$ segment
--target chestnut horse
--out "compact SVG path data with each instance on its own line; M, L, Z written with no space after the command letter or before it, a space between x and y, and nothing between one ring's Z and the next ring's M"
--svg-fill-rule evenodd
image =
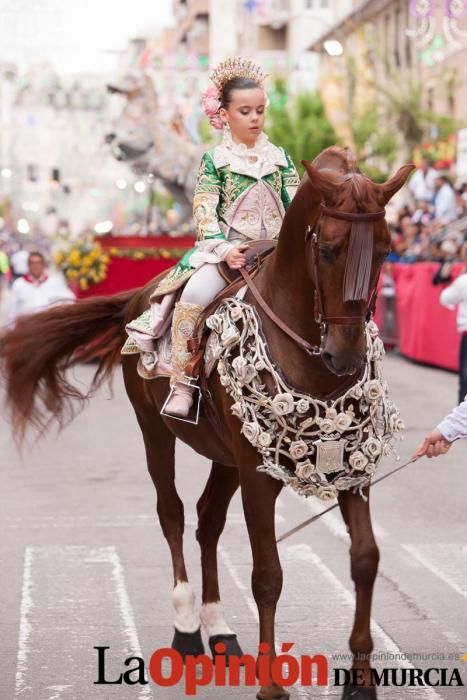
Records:
M122 358L125 387L143 435L148 469L157 493L157 510L162 530L170 549L173 564L175 620L174 647L184 654L203 652L200 621L206 630L213 653L224 650L227 657L242 654L235 636L222 615L218 578L217 545L226 520L229 503L239 485L253 558L252 590L259 612L259 642L268 643L272 662L275 655L275 613L282 586L282 572L276 544L274 518L276 501L283 483L255 470L259 462L257 450L240 434L240 422L230 412L231 401L214 371L209 380L209 389L223 425L222 432L216 432L203 413L197 426L159 415L168 391L168 379L146 381L137 374L137 355ZM330 147L310 163L304 162L307 172L284 218L277 247L255 277L256 286L271 310L305 341L321 348L319 353L311 356L271 320L248 291L245 299L257 307L273 361L282 369L288 384L317 397L337 396L357 378L366 356L364 323L382 264L390 248L390 238L382 209L403 184L414 166L405 165L384 184L376 184L359 172L354 155L348 148ZM61 426L73 416L73 405L87 398L67 380L67 368L100 352L100 361L89 395L114 369L125 337L124 326L148 307L152 282L146 288L109 297L85 300L19 319L15 327L3 335L0 352L8 402L16 435L21 439L28 423L43 431L54 418ZM370 627L371 600L379 556L371 525L369 503L358 494L339 492L339 507L351 537L351 573L356 592L355 618L349 642L354 657L353 668L362 670L367 685L371 674L368 656L373 648ZM175 486L175 441L178 437L212 462L211 473L197 505L199 521L196 536L201 549L202 577L202 607L199 615L194 612L194 595L190 587L183 554L184 508ZM369 286L367 299L344 301L343 291L352 215L363 213L374 223L369 259L365 261ZM268 700L289 698L288 691L272 682L258 691L257 698ZM343 696L359 699L376 697L374 688L348 688ZM320 218L313 271L309 264L310 231ZM312 312L317 284L324 320ZM226 645L214 651L214 643L221 641Z

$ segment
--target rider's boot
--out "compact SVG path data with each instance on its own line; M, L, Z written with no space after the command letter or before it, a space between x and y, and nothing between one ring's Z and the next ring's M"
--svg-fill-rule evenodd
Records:
M187 417L193 402L193 395L194 387L189 385L189 379L185 374L186 367L193 354L187 350L187 342L192 337L196 322L203 310L203 306L179 301L175 306L173 316L171 332L172 340L172 371L170 383L172 388L170 397L164 408L164 413L182 418Z

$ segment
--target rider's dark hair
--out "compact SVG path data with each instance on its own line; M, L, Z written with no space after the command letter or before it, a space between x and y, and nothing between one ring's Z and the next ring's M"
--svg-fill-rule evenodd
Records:
M232 93L234 90L253 89L261 87L258 82L250 78L240 77L235 77L226 82L221 91L220 103L221 102L220 106L227 109L232 97Z

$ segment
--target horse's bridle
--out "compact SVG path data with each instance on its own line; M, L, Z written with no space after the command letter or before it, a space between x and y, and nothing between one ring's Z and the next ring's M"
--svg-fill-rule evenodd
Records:
M346 315L342 316L330 316L326 315L320 286L318 265L319 261L320 227L321 218L326 217L353 222L360 222L371 223L383 220L385 216L385 210L369 213L358 213L346 212L329 208L321 203L319 216L313 226L308 226L305 235L307 265L315 288L314 299L314 314L315 322L320 326L322 338L329 324L342 325L362 325L370 319L374 312L377 296L377 283L370 293L367 309L363 315L357 316Z

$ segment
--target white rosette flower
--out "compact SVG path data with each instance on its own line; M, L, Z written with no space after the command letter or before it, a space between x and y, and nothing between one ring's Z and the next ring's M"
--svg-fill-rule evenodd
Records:
M272 408L274 413L279 416L286 415L292 413L294 409L294 401L293 397L290 393L286 392L284 393L280 393L275 396L272 401Z
M377 338L379 335L379 330L377 324L372 320L370 320L367 324L367 329L372 339Z
M255 367L257 371L261 371L265 369L266 367L265 363L261 360L260 359L257 363L256 361Z
M389 422L389 429L392 434L400 432L405 428L404 422L401 417L398 411L396 410L390 415Z
M374 340L373 345L371 352L371 360L375 361L380 360L384 357L385 353L384 344L382 340L379 337Z
M219 374L220 378L220 384L224 387L229 387L231 384L231 380L228 374L226 373L221 373Z
M299 400L298 400L295 407L298 414L304 414L309 410L310 406L309 402L305 399L301 399Z
M364 473L371 475L375 473L376 471L376 465L373 463L371 462L367 464L364 471L366 472Z
M329 434L335 432L336 428L334 421L327 418L321 418L323 419L318 419L318 422L320 430L325 434Z
M260 432L261 432L259 424L255 422L245 422L241 428L241 432L252 445L255 446L257 445Z
M232 367L235 372L239 382L242 386L251 382L256 375L256 371L253 365L249 363L244 357L238 356L232 362Z
M369 437L362 446L363 451L371 460L375 460L376 458L380 456L382 448L381 441L373 437Z
M226 348L236 343L240 338L240 333L234 325L228 325L224 330L221 335L221 342L223 347Z
M310 462L310 460L305 460L307 461L302 461L297 463L296 467L295 472L296 477L302 480L306 481L310 479L312 475L316 472L315 465Z
M383 394L383 389L381 384L379 380L373 379L365 383L364 388L364 393L366 398L371 402L375 402L382 398Z
M241 319L243 315L243 311L242 310L239 306L235 306L231 311L231 317L233 321L237 321Z
M223 326L223 321L221 316L217 314L212 314L214 315L209 316L206 322L206 326L210 329L219 334L223 333L222 332Z
M242 418L244 414L243 408L241 403L239 402L235 402L235 403L231 405L230 410L232 414L233 415L239 418Z
M361 399L363 395L363 390L361 386L359 385L354 386L349 392L349 397L355 398L357 400Z
M341 433L349 429L352 423L352 417L346 413L340 413L335 417L334 422L337 430Z
M317 495L320 500L327 501L337 498L337 490L334 485L330 485L324 486L320 486L317 491Z
M334 421L338 414L337 410L334 408L326 408L326 418L327 418L332 421Z
M260 447L265 448L269 447L271 444L273 439L272 435L268 432L261 432L258 437L257 443Z
M369 461L368 459L361 451L357 450L350 455L349 460L349 465L355 470L359 471L363 471L367 465Z
M302 440L298 440L291 443L289 448L289 452L292 458L297 461L302 459L307 455L308 449L306 442Z

